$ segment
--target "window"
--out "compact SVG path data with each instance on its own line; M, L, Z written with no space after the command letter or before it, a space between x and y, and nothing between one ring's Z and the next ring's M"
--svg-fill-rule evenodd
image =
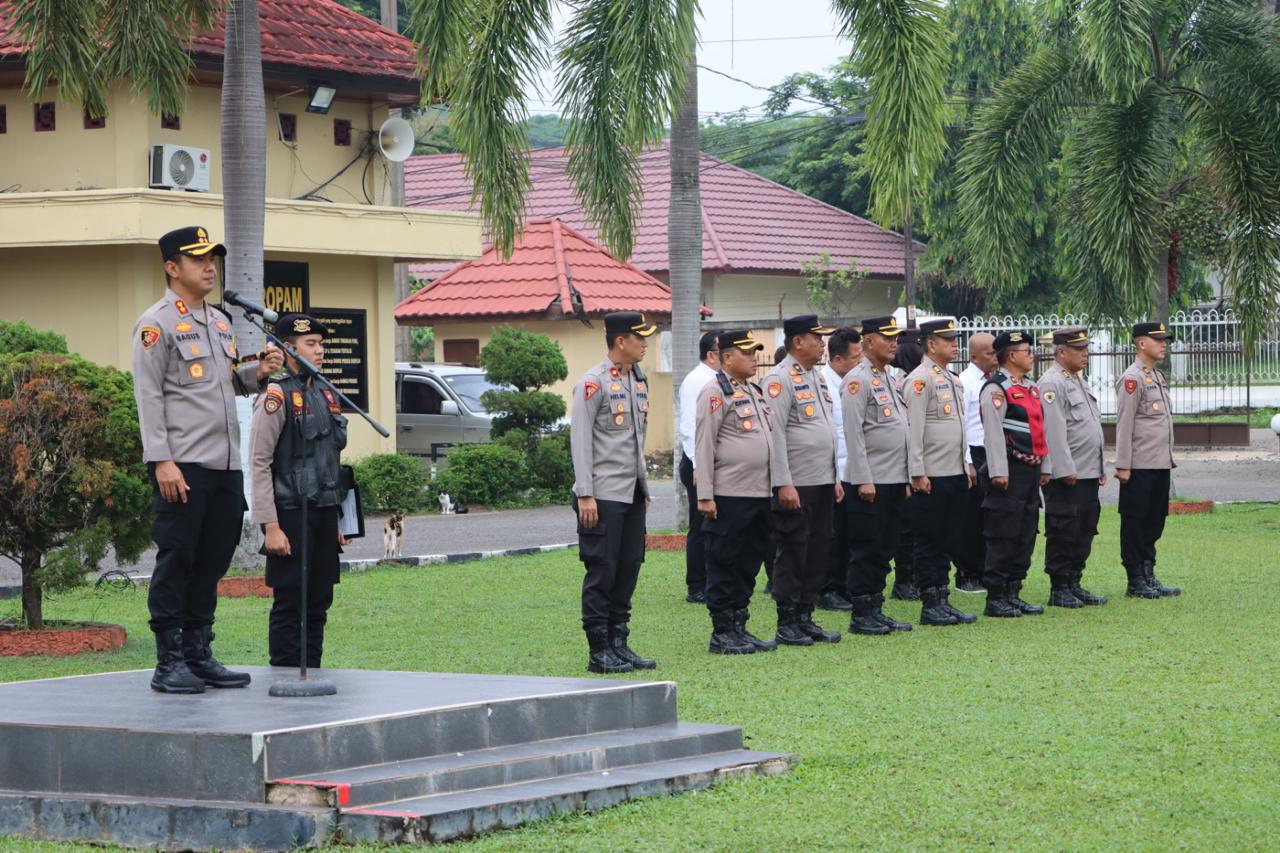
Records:
M462 399L468 409L478 413L485 413L486 409L481 402L481 395L487 390L515 390L509 386L501 386L491 383L484 374L458 374L443 377L451 390Z
M352 125L351 121L346 119L334 119L334 145L339 146L349 147L352 143L351 133Z
M426 381L410 378L405 378L402 385L401 406L401 413L406 414L435 415L440 414L443 397L440 391Z
M478 366L479 348L479 339L453 339L443 341L443 358L446 363L453 363L471 366Z
M181 117L178 115L163 114L161 118L161 128L169 130L181 130Z
M297 115L280 113L278 116L280 136L281 141L291 143L297 141Z
M56 108L54 102L46 102L34 104L34 127L36 132L50 132L56 130Z
M96 118L92 117L90 113L86 110L83 115L83 125L84 129L104 129L106 126L106 116Z

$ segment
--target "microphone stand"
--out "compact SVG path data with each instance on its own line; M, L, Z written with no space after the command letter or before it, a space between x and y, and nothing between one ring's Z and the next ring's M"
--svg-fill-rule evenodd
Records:
M322 679L308 679L307 658L310 559L309 496L303 493L300 511L301 541L298 546L301 564L300 579L300 599L299 677L297 681L281 681L273 683L269 689L269 695L275 697L305 697L333 695L337 692L336 684ZM241 308L245 320L262 331L267 341L273 343L285 353L284 368L287 375L301 380L303 387L309 390L309 385L314 382L330 390L353 411L357 413L384 438L390 437L390 432L367 413L358 407L310 362L266 329L261 319L252 312ZM304 461L308 458L306 431L300 431L299 438ZM289 363L290 357L298 365L296 371Z

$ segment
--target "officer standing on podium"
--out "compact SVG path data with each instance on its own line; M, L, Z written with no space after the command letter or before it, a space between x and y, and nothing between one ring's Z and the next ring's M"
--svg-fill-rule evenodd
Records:
M644 450L649 405L646 378L639 366L655 328L640 312L616 312L604 315L607 358L587 372L573 389L570 437L575 477L573 507L578 519L579 555L586 569L581 594L582 620L589 647L589 672L615 673L656 668L656 661L639 657L628 645L631 602L645 554L646 512L650 499Z

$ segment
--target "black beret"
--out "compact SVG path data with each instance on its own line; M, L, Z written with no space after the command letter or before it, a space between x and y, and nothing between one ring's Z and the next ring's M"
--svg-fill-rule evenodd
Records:
M1000 351L1008 348L1012 346L1025 343L1034 346L1034 338L1027 332L1023 330L1014 330L1002 332L996 336L993 346L996 351Z
M329 329L313 317L304 313L288 313L280 315L274 326L276 335L282 338L313 334L318 334L325 338L329 337L331 333Z

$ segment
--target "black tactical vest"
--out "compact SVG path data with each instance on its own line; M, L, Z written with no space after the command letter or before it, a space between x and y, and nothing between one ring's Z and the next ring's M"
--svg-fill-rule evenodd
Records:
M285 393L284 409L286 421L276 446L273 461L274 497L279 509L299 509L304 496L313 507L338 506L343 498L339 484L340 453L347 443L347 422L336 396L329 389L308 388L295 377L285 377L277 382Z

